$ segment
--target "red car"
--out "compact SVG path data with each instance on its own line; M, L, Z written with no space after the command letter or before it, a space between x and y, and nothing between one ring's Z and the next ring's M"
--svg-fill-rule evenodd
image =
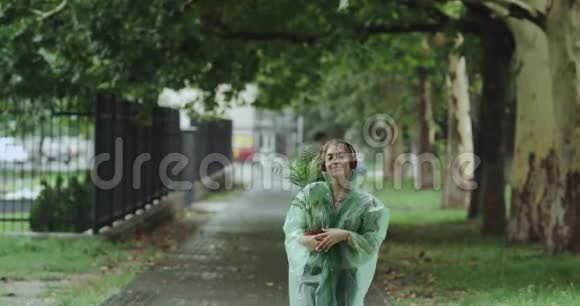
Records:
M252 147L243 147L239 148L234 148L233 151L233 160L236 161L242 161L240 162L247 161L253 161L256 151L256 149Z

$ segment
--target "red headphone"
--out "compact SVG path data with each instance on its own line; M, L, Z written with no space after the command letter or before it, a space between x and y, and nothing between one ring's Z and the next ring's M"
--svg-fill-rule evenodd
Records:
M356 151L352 145L344 141L339 140L334 143L339 144L344 144L353 155L354 158L349 162L349 165L351 170L356 169L357 165ZM326 172L326 168L323 154L329 142L328 142L321 148L320 155L320 159L321 171Z

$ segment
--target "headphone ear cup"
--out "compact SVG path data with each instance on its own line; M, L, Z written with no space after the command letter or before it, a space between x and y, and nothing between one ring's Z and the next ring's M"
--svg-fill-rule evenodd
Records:
M350 161L350 168L352 169L356 169L357 165L357 155L355 150L353 146L349 144L348 145L348 146L351 151L353 155L353 160Z
M350 162L350 168L352 169L356 169L357 165L357 160L353 160L351 161Z

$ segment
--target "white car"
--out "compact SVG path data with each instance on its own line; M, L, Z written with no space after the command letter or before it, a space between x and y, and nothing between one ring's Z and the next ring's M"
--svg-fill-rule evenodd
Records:
M87 145L85 141L75 138L68 137L52 138L49 137L44 140L42 147L42 156L48 161L56 161L68 163L74 158L78 157L80 153L79 150L81 145Z
M22 145L18 144L13 138L0 138L0 161L5 162L18 163L22 163L28 161L30 157L29 153L25 149Z

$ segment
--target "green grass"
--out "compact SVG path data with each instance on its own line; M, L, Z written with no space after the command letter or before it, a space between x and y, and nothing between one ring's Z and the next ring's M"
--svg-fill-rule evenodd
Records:
M98 305L115 291L129 283L139 271L145 267L144 260L135 258L147 258L154 255L156 251L152 249L146 249L139 251L129 244L116 244L102 240L89 238L85 239L64 239L50 238L44 239L0 236L0 275L10 280L54 280L65 279L69 276L88 275L83 280L73 283L65 288L51 289L51 294L57 301L56 305Z
M390 207L391 219L386 243L380 258L380 267L378 275L383 278L394 305L539 305L577 305L580 298L580 259L568 254L550 257L544 255L540 245L513 246L507 243L504 238L481 237L478 222L467 222L465 210L440 210L441 193L436 191L416 191L411 188L400 190L386 189L374 193Z
M245 192L241 189L230 189L232 190L227 190L209 193L205 201L209 201L224 202L230 201L238 197L244 193Z
M15 231L20 232L25 231L29 231L30 226L29 225L29 221L4 221L0 220L0 232L5 231L11 231L9 232ZM23 213L25 212L19 213L3 213L0 210L0 218L5 218L10 219L8 218L21 219L29 219L29 212Z
M0 236L0 274L12 278L25 280L32 279L54 278L62 274L79 273L86 273L94 271L100 266L122 255L125 251L122 247L103 241L95 239L62 239L50 238L44 239Z
M143 271L145 266L138 262L124 263L122 268L103 276L89 279L75 286L50 292L57 298L54 305L63 306L97 306L103 303L109 297L122 288L129 284L139 273Z

